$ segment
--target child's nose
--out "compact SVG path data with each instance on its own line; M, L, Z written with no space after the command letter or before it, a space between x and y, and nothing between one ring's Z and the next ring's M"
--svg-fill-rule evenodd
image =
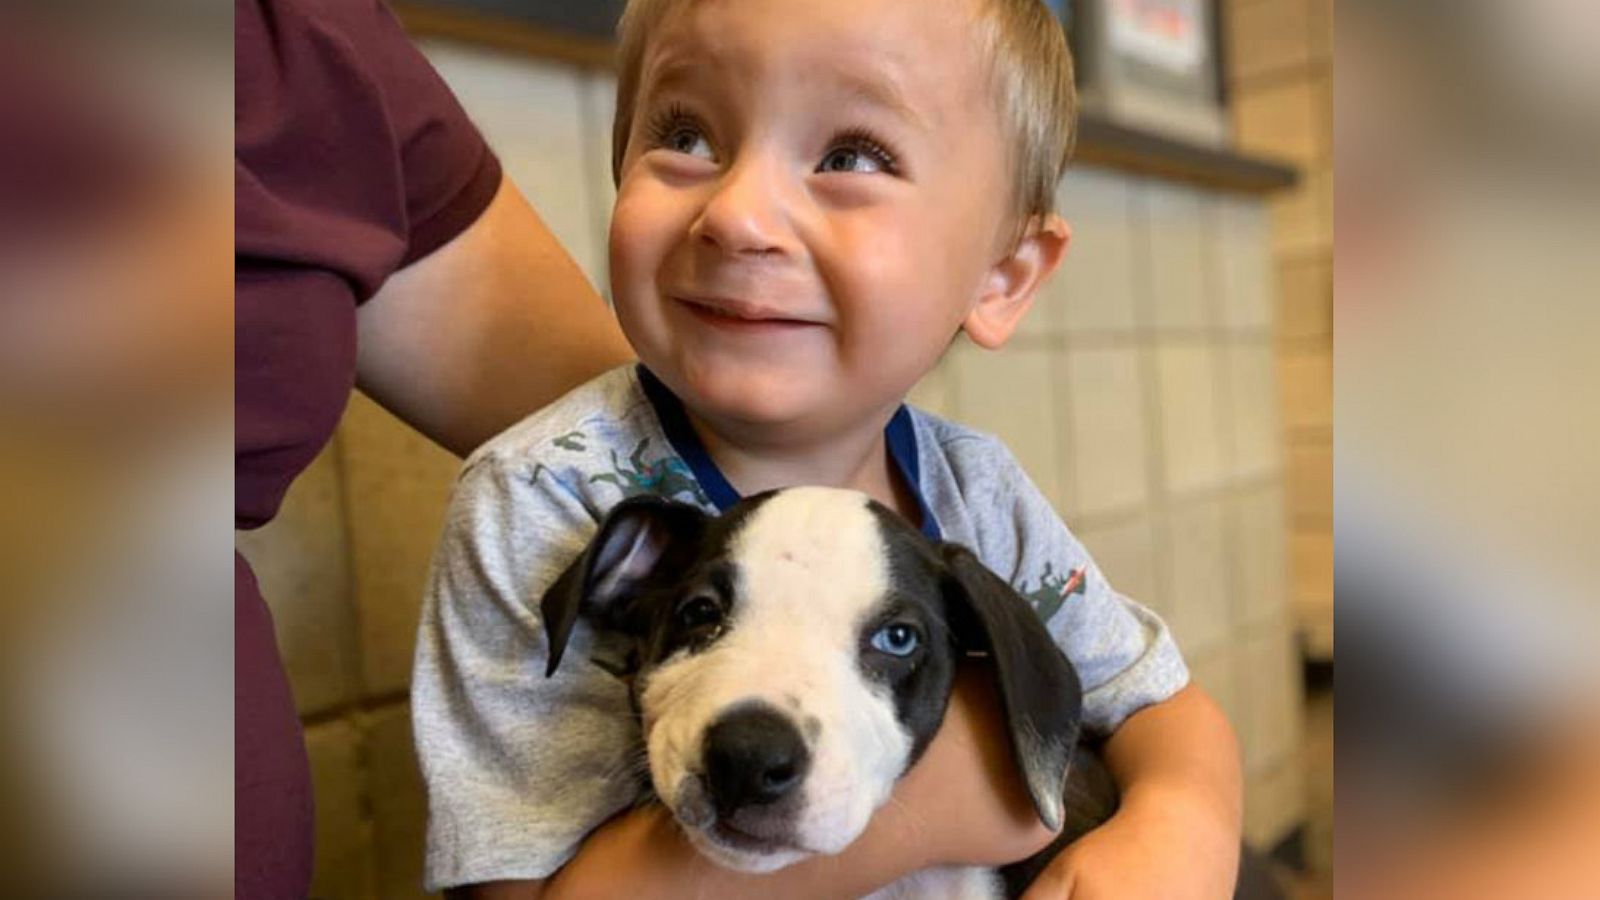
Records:
M691 236L698 241L713 245L728 254L763 255L785 253L790 247L790 235L781 184L758 160L735 163L726 171L717 184L714 192L691 227Z

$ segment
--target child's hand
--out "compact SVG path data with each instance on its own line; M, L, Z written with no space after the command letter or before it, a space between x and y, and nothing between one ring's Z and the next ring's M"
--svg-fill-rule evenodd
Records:
M1174 827L1140 823L1137 811L1124 809L1102 826L1067 847L1036 880L1024 895L1024 900L1182 900L1223 900L1231 894L1236 859L1228 852L1223 860L1198 858L1193 839Z

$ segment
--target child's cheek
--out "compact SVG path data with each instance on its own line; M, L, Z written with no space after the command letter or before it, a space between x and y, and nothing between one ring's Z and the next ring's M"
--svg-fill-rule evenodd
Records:
M652 252L648 232L641 231L637 218L637 204L629 204L619 198L609 232L609 278L612 297L617 304L636 301L641 291L646 290L653 281L660 264L659 253Z
M614 286L629 283L637 287L654 282L668 263L674 248L684 241L693 222L693 210L681 191L676 191L644 175L625 179L614 206L609 238L611 275Z

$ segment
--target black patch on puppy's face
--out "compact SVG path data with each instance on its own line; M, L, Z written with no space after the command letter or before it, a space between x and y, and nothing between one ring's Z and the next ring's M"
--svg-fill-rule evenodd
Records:
M864 649L863 670L890 686L899 720L914 742L909 766L920 756L941 722L947 705L957 659L969 651L986 652L1006 719L1014 756L1043 822L1054 829L1063 821L1062 791L1079 731L1082 689L1074 669L1027 601L962 546L932 543L890 511L874 503L871 510L877 515L891 572L891 584L883 616L922 624L927 640L917 653L890 660ZM869 621L863 635L871 634L875 623Z
M739 565L729 554L729 546L748 520L776 491L769 491L745 499L720 517L710 518L691 555L683 557L677 565L658 568L653 582L628 601L635 625L628 629L638 640L638 673L643 674L680 654L695 655L710 649L727 633L740 604Z
M732 537L773 492L749 497L722 517L713 517L685 504L645 496L623 502L603 521L589 548L573 562L540 601L550 647L547 674L556 672L574 621L581 612L610 643L621 642L625 648L608 650L606 660L594 660L619 677L639 674L678 653L699 653L715 643L726 631L737 601L738 571L726 552Z
M646 663L657 664L680 653L694 655L710 647L727 632L736 599L735 583L737 570L732 561L715 556L690 571L682 583L665 587L661 596L650 599L655 625L650 629L653 639Z
M894 512L874 502L869 507L878 520L891 581L882 606L866 619L861 630L861 667L866 677L889 686L898 719L913 741L907 769L919 759L939 727L946 710L955 669L954 648L946 620L943 602L943 565L930 543ZM871 646L871 637L883 626L898 623L916 628L920 639L916 652L902 658L884 653Z

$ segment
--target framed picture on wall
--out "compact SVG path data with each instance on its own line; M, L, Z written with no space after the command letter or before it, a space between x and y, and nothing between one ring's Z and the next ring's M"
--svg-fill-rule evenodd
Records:
M1225 146L1229 140L1219 11L1215 0L1050 0L1050 5L1064 23L1076 58L1079 89L1084 109L1118 123L1211 146Z

